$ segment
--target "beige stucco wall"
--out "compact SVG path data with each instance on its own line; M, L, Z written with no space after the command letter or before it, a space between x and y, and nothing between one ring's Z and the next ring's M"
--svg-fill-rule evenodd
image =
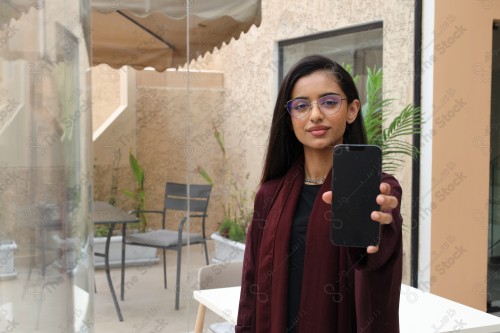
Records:
M247 189L256 189L261 174L262 164L278 83L277 41L284 40L376 21L383 21L384 29L383 47L384 91L386 98L395 98L394 109L399 110L405 105L413 102L413 45L414 1L317 1L313 5L306 1L267 0L262 2L262 22L260 27L251 29L237 40L191 64L192 68L216 69L224 72L225 110L229 116L220 123L227 137L229 164L250 171L247 183ZM409 283L410 259L411 166L411 161L407 158L405 167L401 168L396 176L401 181L403 188L402 211L406 226L404 231L405 265L404 270L405 282Z
M431 231L431 292L435 293L482 310L486 309L488 237L487 225L489 190L489 148L490 138L492 27L493 19L500 19L500 1L461 1L459 7L454 0L435 1L435 24L436 30L434 48L434 100L432 148L432 173L433 177L432 196L433 205Z
M92 68L92 94L93 104L92 127L94 131L98 129L111 114L117 109L120 104L120 70L116 70L107 65L103 64Z
M115 70L106 65L101 65L93 68L93 73L97 73L93 79L97 84L93 89L93 131L94 199L113 203L127 211L133 208L132 204L123 192L135 190L134 181L129 165L129 150L136 154L137 131L136 98L136 70L125 68Z
M223 74L219 72L193 72L188 75L182 71L168 71L161 73L153 71L138 71L128 68L132 73L125 85L135 97L128 101L129 105L117 119L94 143L94 191L96 200L109 201L114 189L116 205L126 210L133 208L133 203L123 192L134 191L136 185L129 164L129 151L132 151L145 171L146 209L162 209L166 181L185 183L185 182L205 184L206 182L197 171L199 167L206 169L215 184L212 193L208 211L207 230L208 235L214 231L222 216L222 203L226 195L227 187L223 185L227 168L221 151L213 134L221 119L225 119L228 115L224 114ZM160 220L156 215L148 215L148 227L155 228L159 226ZM176 230L179 218L167 219L167 226ZM199 226L193 223L193 230L199 231ZM107 95L100 95L96 99L103 99ZM100 109L94 108L94 113L99 113ZM189 103L187 92L189 79Z
M158 73L153 71L139 71L137 81L137 124L138 128L137 145L137 156L142 163L146 174L145 184L147 193L147 206L153 208L163 206L163 198L166 181L184 183L207 184L197 171L200 166L207 171L215 183L209 204L207 226L208 234L214 231L222 216L221 201L221 172L224 160L213 134L213 126L217 126L217 119L223 117L224 94L223 85L223 74L219 72L204 73L198 72L187 74L183 71ZM176 230L178 219L167 219L167 225ZM193 230L199 230L199 226L194 219ZM189 79L189 96L187 96L187 84Z

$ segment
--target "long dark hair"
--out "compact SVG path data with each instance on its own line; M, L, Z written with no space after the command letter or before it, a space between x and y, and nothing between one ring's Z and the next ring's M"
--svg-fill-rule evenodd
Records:
M290 117L285 107L286 102L290 99L292 90L297 80L314 72L319 71L325 71L331 73L333 78L345 94L349 103L356 99L360 98L354 82L350 74L337 63L326 57L319 55L312 55L304 58L297 62L289 71L281 83L275 106L269 137L269 139L261 181L263 183L271 179L284 175L297 158L303 154L303 145L297 139L293 130ZM360 109L358 115L353 124L347 124L343 137L343 143L359 144L363 144L367 142L361 111Z

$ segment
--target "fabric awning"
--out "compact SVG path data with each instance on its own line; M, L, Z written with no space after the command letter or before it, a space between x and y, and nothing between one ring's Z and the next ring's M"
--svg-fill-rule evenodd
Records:
M92 49L94 65L105 63L114 68L120 68L126 64L140 70L146 67L153 67L159 71L184 65L187 58L186 29L186 4L190 6L189 11L190 53L189 60L195 59L222 46L224 42L229 43L232 38L238 39L241 34L248 31L252 25L259 26L261 21L261 0L142 0L122 0L118 1L100 0L92 0Z
M91 0L92 10L92 65L105 63L116 69L128 65L138 69L153 67L159 71L184 65L187 59L191 60L210 52L246 32L254 25L259 26L261 21L261 0ZM43 9L44 1L24 0L0 0L0 39L15 43L4 36L8 32L1 28L7 28L11 19L17 19ZM186 4L189 8L190 57L187 57L187 31ZM30 49L26 44L23 48L11 48L9 55L12 57L19 56L16 51ZM20 43L27 42L20 36L16 36ZM21 34L27 38L32 36Z
M0 3L0 28L5 25L9 23L11 19L18 19L23 14L27 13L31 7L39 8L37 6L41 5L37 1L27 0L2 0Z

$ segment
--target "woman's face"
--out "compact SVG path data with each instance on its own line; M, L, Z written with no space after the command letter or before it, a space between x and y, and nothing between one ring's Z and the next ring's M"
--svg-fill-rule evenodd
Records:
M329 150L336 145L342 143L344 132L347 124L352 123L356 118L360 107L360 103L357 99L350 103L342 99L340 109L333 114L328 115L322 112L317 105L317 100L322 97L328 94L338 94L341 98L346 99L346 95L335 81L331 73L326 71L316 71L297 80L291 92L291 99L302 98L312 102L312 109L304 118L291 118L294 132L297 138L304 146L305 153L309 150Z

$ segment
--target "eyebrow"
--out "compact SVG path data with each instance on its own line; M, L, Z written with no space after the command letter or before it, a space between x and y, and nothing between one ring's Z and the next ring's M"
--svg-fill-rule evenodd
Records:
M328 95L336 95L341 96L341 94L334 92L329 92L325 93L321 94L320 93L319 98L321 98ZM305 96L298 96L294 98L292 98L292 100L299 99L304 99L309 100L309 97Z

